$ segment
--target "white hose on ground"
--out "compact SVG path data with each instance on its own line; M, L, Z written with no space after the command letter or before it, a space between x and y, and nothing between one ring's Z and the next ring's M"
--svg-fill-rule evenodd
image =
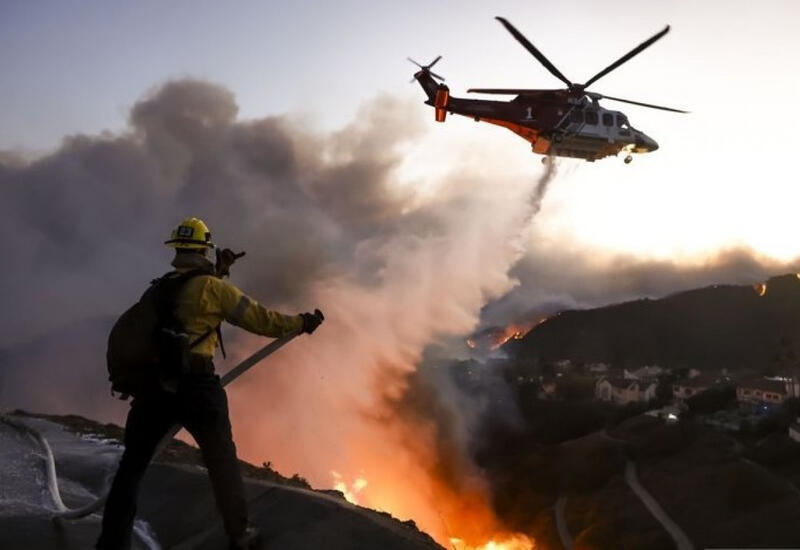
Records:
M47 483L47 488L55 508L54 518L67 519L80 519L100 510L106 501L111 486L108 482L102 492L95 500L79 508L71 509L64 504L59 491L54 458L51 448L45 437L39 432L26 424L7 415L0 415L0 420L19 429L23 430L34 438L45 452ZM274 340L231 369L221 377L221 383L224 387L243 374L259 362L295 338L301 332L297 331L285 336ZM158 456L180 430L181 425L175 425L170 430L168 434L163 437L152 458ZM139 536L152 550L156 549L147 541L152 539L148 533L138 533L140 529L134 528Z
M37 430L29 426L25 423L9 415L2 414L0 418L3 422L29 435L41 447L44 452L46 475L46 486L53 505L57 512L63 512L68 510L61 498L58 488L55 469L54 456L51 448L45 437Z
M29 435L41 448L44 452L47 490L56 513L52 516L57 519L60 515L72 511L64 504L59 491L55 467L55 461L53 453L48 441L39 431L25 423L9 415L0 414L1 421ZM161 550L161 546L153 536L145 522L136 521L133 528L134 534L141 540L148 550ZM105 500L105 496L101 500L101 505Z

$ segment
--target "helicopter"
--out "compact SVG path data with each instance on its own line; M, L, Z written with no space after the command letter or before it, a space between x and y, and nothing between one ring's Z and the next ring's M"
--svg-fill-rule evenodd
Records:
M580 158L590 162L625 152L624 163L629 164L633 158L631 153L645 153L657 150L659 146L655 140L631 126L626 115L620 111L606 109L599 104L599 100L604 99L672 112L684 113L688 111L614 97L586 90L589 86L649 47L669 32L668 26L621 57L582 84L571 82L520 32L508 21L502 17L495 17L509 33L552 74L568 86L562 89L469 88L467 93L517 95L509 101L459 98L450 95L450 89L443 83L445 78L431 71L432 67L442 59L441 55L425 66L407 58L419 68L411 82L417 80L427 96L426 104L434 107L435 121L444 123L447 113L461 115L507 128L530 142L533 152L546 156L542 161L554 156Z

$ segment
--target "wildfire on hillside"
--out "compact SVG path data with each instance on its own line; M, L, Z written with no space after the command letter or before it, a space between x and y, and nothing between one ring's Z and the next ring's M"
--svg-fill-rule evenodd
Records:
M474 479L453 488L445 473L441 471L442 464L425 464L434 456L423 441L410 442L420 453L412 458L422 463L415 465L411 462L412 456L389 451L397 462L390 465L388 456L381 453L389 448L378 448L379 456L385 456L379 465L373 463L374 456L358 453L364 460L366 475L353 478L338 471L331 471L334 488L342 493L345 499L352 503L388 513L400 519L410 518L422 529L448 550L534 550L536 545L533 539L524 534L511 532L504 527L491 508L490 497L485 487Z
M454 537L449 540L454 550L534 550L535 546L534 542L524 535L516 534L506 537L502 537L497 540L492 540L480 546L470 546L465 544L463 540Z
M549 317L541 317L536 319L522 322L514 322L504 327L493 327L477 332L466 339L466 345L471 349L480 349L489 351L493 351L498 349L511 340L517 340L521 339L536 326L546 321Z
M757 294L761 297L765 296L765 295L767 291L767 284L765 283L757 283L753 285L753 288Z
M368 486L368 482L365 478L361 477L356 478L349 486L341 474L334 470L330 471L334 481L334 489L341 492L347 501L353 504L359 504L358 497L359 493Z
M529 332L532 326L525 326L516 324L512 324L504 328L502 332L498 335L490 349L494 350L500 347L511 339L522 339L527 332Z

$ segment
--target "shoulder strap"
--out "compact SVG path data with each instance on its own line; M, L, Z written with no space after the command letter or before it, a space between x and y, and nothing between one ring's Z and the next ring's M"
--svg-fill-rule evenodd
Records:
M190 344L189 349L193 349L194 348L209 337L212 333L216 332L218 336L218 341L224 358L226 356L222 340L221 327L221 323L215 327L210 328L206 331L193 342Z
M226 353L223 340L221 328L221 322L218 326L217 324L216 331L218 336L218 340L220 348L223 358L226 358Z
M187 282L191 279L197 276L211 274L207 269L196 269L185 272L173 271L167 273L161 277L153 280L150 287L145 294L146 296L149 292L155 300L157 313L161 324L167 324L182 331L181 325L174 314L174 309L178 294Z
M162 281L167 280L175 285L173 292L177 293L189 280L197 276L204 275L214 275L213 271L208 269L201 268L183 272L171 271L160 278L156 279L151 282L152 285L157 285ZM227 357L223 342L220 324L215 327L210 328L189 345L189 350L193 349L208 338L212 333L216 332L218 336L218 341L223 357ZM171 298L174 300L174 296Z

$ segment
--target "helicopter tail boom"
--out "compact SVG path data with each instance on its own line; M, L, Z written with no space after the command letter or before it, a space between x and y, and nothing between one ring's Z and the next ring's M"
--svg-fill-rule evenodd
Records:
M428 98L428 102L431 106L435 100L436 94L440 84L431 76L430 72L423 69L415 73L414 77L419 83Z
M435 120L438 122L444 122L446 117L448 104L450 99L449 88L445 85L436 81L428 70L424 68L413 76L420 84L429 99L425 103L434 107L435 111Z

